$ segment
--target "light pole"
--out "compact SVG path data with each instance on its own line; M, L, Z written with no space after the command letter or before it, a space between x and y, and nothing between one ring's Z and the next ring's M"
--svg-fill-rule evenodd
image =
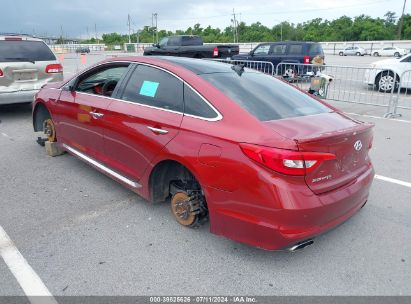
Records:
M399 40L401 39L401 35L403 23L404 12L406 4L406 0L404 0L403 8L399 23L399 26L397 35L397 39Z

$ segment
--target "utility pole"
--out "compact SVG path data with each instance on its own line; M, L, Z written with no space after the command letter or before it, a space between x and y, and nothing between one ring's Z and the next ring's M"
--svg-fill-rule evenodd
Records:
M397 35L397 39L400 40L401 38L401 34L402 30L403 22L404 13L406 4L406 0L404 0L404 2L401 16L399 22L399 26Z
M158 28L157 21L158 13L154 13L155 20L155 24L156 38L156 43L158 43Z
M280 34L281 38L281 41L283 41L283 22L281 22L280 24L281 28L280 26L281 36Z
M128 43L131 43L131 21L129 13L128 16Z
M237 26L237 22L234 7L233 10L233 15L232 13L233 17L232 21L233 23L233 29L234 43L238 42L238 37Z
M95 23L95 39L97 40L97 44L99 44L99 41L97 33L97 28Z
M152 12L152 22L151 27L153 39L153 45L155 43L154 34L154 15Z
M86 27L87 39L89 40L90 39L89 30L88 26Z
M61 41L63 45L64 43L64 39L63 26L62 25L60 26L61 32Z

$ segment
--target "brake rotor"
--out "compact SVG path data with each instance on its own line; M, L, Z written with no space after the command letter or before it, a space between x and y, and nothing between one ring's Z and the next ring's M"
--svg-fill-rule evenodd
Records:
M51 142L55 142L56 140L56 133L54 124L52 120L51 119L47 119L44 123L44 132L47 137L48 141Z
M174 215L176 219L181 225L188 226L192 225L196 220L196 212L193 211L192 205L190 201L190 197L185 193L183 192L179 192L175 194L174 194L171 200L171 208Z

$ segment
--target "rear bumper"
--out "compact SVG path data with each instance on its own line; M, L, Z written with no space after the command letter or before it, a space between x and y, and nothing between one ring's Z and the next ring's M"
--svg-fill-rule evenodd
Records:
M285 190L278 196L287 201L282 208L269 208L256 205L254 209L242 210L244 204L241 197L236 197L235 193L228 193L213 189L208 189L214 203L209 205L210 217L210 229L212 233L225 236L234 240L254 246L269 250L277 250L289 247L301 241L312 238L335 227L348 219L360 209L368 199L369 191L374 175L374 171L371 165L368 170L356 178L355 182L333 191L318 195L304 191L299 194L288 191L296 186L294 185L288 188L281 185L282 190L277 188L276 192ZM237 199L237 203L230 203ZM305 205L310 207L304 208Z
M0 92L0 105L7 104L25 103L34 101L33 100L34 96L39 90L27 90L23 91L5 92Z

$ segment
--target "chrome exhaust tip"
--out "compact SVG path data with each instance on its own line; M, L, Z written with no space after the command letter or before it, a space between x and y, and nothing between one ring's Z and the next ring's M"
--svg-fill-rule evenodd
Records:
M313 244L315 242L311 239L309 239L304 241L303 241L296 244L289 248L288 247L288 251L294 252L305 248Z

